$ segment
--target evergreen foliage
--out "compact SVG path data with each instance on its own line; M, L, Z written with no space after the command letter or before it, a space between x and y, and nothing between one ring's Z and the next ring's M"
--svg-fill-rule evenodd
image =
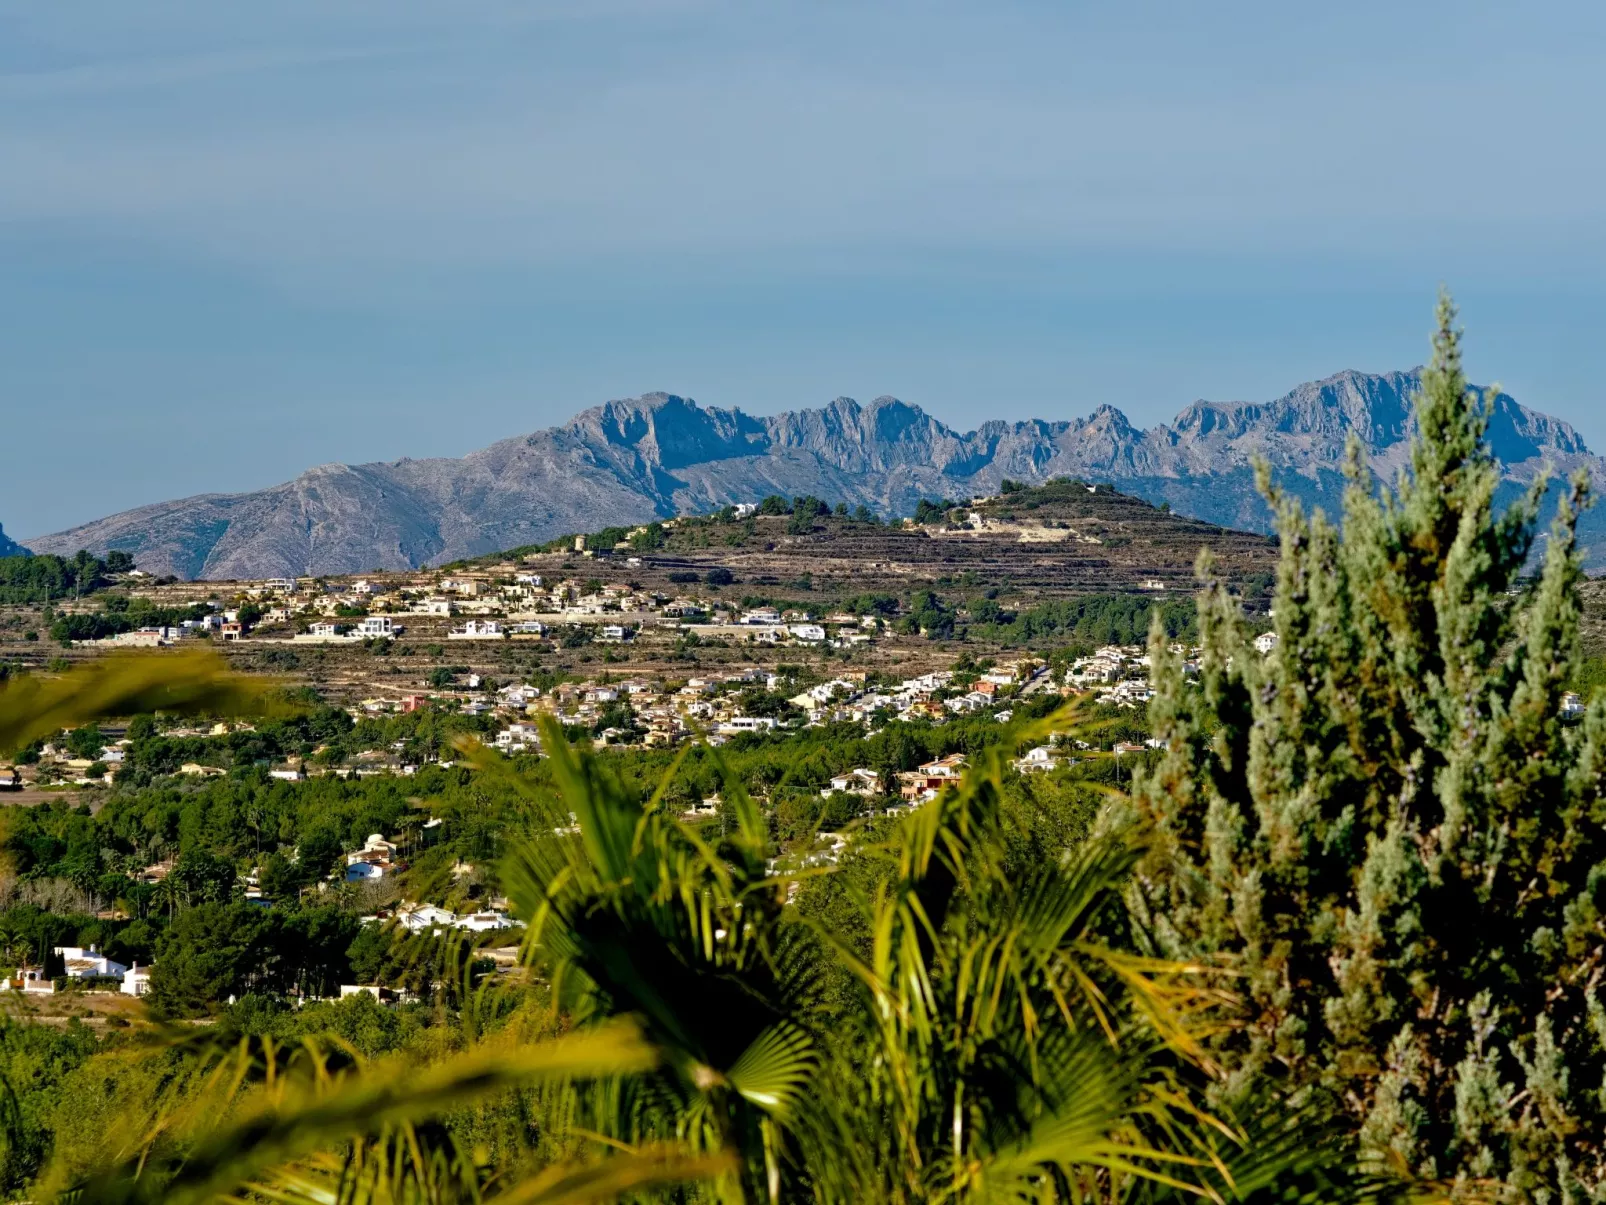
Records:
M1606 798L1606 705L1597 699L1579 724L1564 722L1559 705L1575 664L1581 571L1573 535L1586 484L1575 480L1544 545L1539 579L1525 582L1543 484L1501 515L1493 503L1499 473L1485 436L1489 410L1465 382L1453 307L1444 299L1419 400L1409 468L1379 494L1352 442L1343 531L1262 483L1278 515L1282 546L1272 651L1256 653L1238 607L1202 565L1200 681L1191 685L1158 630L1151 642L1159 691L1149 717L1166 751L1137 792L1157 839L1135 891L1167 956L1221 960L1241 973L1241 1026L1215 1040L1229 1098L1272 1081L1290 1101L1315 1099L1344 1117L1374 1164L1454 1183L1465 1195L1526 1202L1601 1200L1606 1194L1606 1024L1600 980L1606 965Z
M0 557L0 604L47 602L52 599L87 594L108 584L108 574L129 572L134 566L134 561L126 552L113 551L103 560L81 550L72 559L49 554Z
M1134 595L1092 594L1048 601L1014 613L990 599L978 600L969 607L972 619L970 635L1013 645L1045 645L1062 641L1085 646L1142 644L1150 627L1151 616L1156 616L1167 639L1189 641L1198 638L1193 600L1179 599L1160 601Z

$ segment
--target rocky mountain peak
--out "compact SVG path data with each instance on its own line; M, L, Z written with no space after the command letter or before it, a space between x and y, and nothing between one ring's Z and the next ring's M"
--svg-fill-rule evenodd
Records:
M1351 370L1302 385L1267 403L1195 401L1170 424L1142 431L1110 404L1072 421L992 419L973 432L957 432L916 406L887 395L865 403L841 396L822 407L755 417L740 410L705 407L676 393L654 392L592 406L561 426L504 441L464 457L320 467L283 486L241 495L213 495L152 505L29 542L36 551L127 549L150 571L212 578L359 571L378 566L404 568L550 540L559 535L783 495L811 494L888 514L909 514L920 499L992 493L1004 476L1033 483L1058 476L1114 483L1122 490L1221 525L1265 529L1271 518L1255 489L1251 460L1266 457L1283 487L1333 514L1339 511L1345 441L1359 435L1375 470L1386 476L1402 463L1420 372L1369 374ZM1504 463L1506 490L1519 490L1548 463L1563 472L1586 465L1602 480L1606 471L1569 425L1491 393L1490 443ZM1585 516L1586 563L1606 566L1606 507Z
M1117 437L1127 437L1138 433L1124 412L1111 404L1103 403L1098 406L1081 425L1085 430L1101 432Z

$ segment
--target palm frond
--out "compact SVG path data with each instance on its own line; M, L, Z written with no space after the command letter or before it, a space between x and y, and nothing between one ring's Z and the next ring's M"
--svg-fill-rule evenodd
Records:
M709 1150L735 1143L753 1153L744 1170L754 1191L781 1191L781 1148L800 1134L827 1128L818 1098L806 1091L821 1069L821 1042L810 1015L819 976L795 938L798 929L782 916L779 885L766 876L763 820L728 769L724 793L736 819L736 833L716 848L662 807L656 796L643 800L625 787L589 749L566 746L554 725L542 728L560 801L547 812L575 816L579 832L536 836L514 847L501 872L504 889L527 925L526 953L559 989L557 997L583 1019L625 1011L639 1016L664 1056L665 1074L591 1101L593 1127L626 1141L675 1135ZM506 773L490 751L475 751L480 763ZM784 1135L774 1124L780 1117L792 1127Z
M618 1076L650 1069L658 1063L658 1052L645 1040L639 1026L623 1019L538 1045L494 1044L477 1047L422 1070L400 1058L332 1076L319 1067L313 1074L267 1081L213 1129L153 1144L153 1149L105 1170L80 1186L84 1202L204 1202L248 1182L264 1170L331 1144L379 1132L383 1127L434 1117L446 1109L536 1081Z
M1195 1149L1202 1162L1192 1184L1178 1185L1151 1178L1128 1181L1121 1199L1124 1205L1191 1205L1201 1198L1255 1205L1448 1205L1453 1195L1441 1187L1365 1170L1354 1141L1332 1125L1321 1110L1308 1106L1287 1111L1268 1103L1257 1106L1244 1122L1226 1131L1212 1131Z
M761 1033L743 1052L724 1077L731 1087L745 1099L770 1113L785 1114L791 1111L798 1097L818 1069L819 1055L814 1039L795 1023L784 1019Z
M290 708L274 697L281 684L277 679L231 672L219 656L206 650L179 650L159 653L131 651L111 654L56 675L28 674L0 682L0 751L14 750L61 729L75 727L98 719L159 711L180 714L257 714Z
M668 1146L642 1148L583 1165L568 1165L551 1169L489 1199L493 1205L580 1205L611 1200L623 1194L673 1183L712 1179L732 1173L740 1166L734 1154L693 1154Z

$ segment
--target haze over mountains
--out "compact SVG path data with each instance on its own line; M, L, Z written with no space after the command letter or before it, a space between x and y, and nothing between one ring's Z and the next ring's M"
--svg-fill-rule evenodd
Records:
M1389 477L1405 463L1418 371L1375 374L1345 371L1266 403L1193 403L1168 424L1141 431L1109 405L1073 421L988 422L972 432L957 432L912 405L885 396L865 405L843 397L822 408L759 417L659 392L596 406L560 426L496 443L464 457L316 467L280 486L244 494L212 494L149 505L26 542L35 552L127 550L147 572L216 579L343 573L434 564L619 524L705 511L775 493L865 504L882 514L908 514L919 499L994 493L1004 477L1034 482L1061 475L1114 483L1122 490L1224 526L1267 531L1271 515L1254 489L1252 457L1265 455L1283 486L1335 514L1339 508L1346 440L1354 432L1377 473ZM1606 482L1606 460L1592 454L1570 425L1496 395L1488 437L1505 467L1504 495L1514 497L1548 464L1562 477L1581 465ZM1585 517L1586 559L1594 569L1606 566L1606 515L1597 509Z

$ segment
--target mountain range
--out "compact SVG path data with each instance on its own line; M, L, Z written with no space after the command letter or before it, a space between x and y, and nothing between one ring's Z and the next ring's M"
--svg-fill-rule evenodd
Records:
M773 494L817 496L890 514L909 514L919 499L992 494L1005 477L1032 482L1063 475L1097 481L1223 526L1267 531L1271 515L1254 487L1253 458L1266 457L1280 485L1332 514L1340 509L1346 441L1353 433L1379 476L1390 477L1406 463L1420 370L1372 374L1350 371L1302 385L1270 403L1192 403L1171 423L1140 430L1108 404L1077 420L988 421L972 432L957 432L913 405L885 396L866 404L840 397L824 407L763 416L705 406L674 394L652 393L587 409L560 426L499 442L466 456L318 466L281 485L250 493L205 495L152 504L25 542L35 552L127 550L150 573L212 579L346 573L415 567L546 541L563 534L708 510ZM1548 465L1560 478L1581 466L1606 481L1606 460L1591 453L1571 425L1523 407L1506 394L1491 394L1490 443L1503 464L1502 496L1515 497ZM1586 561L1606 568L1606 513L1585 515Z

